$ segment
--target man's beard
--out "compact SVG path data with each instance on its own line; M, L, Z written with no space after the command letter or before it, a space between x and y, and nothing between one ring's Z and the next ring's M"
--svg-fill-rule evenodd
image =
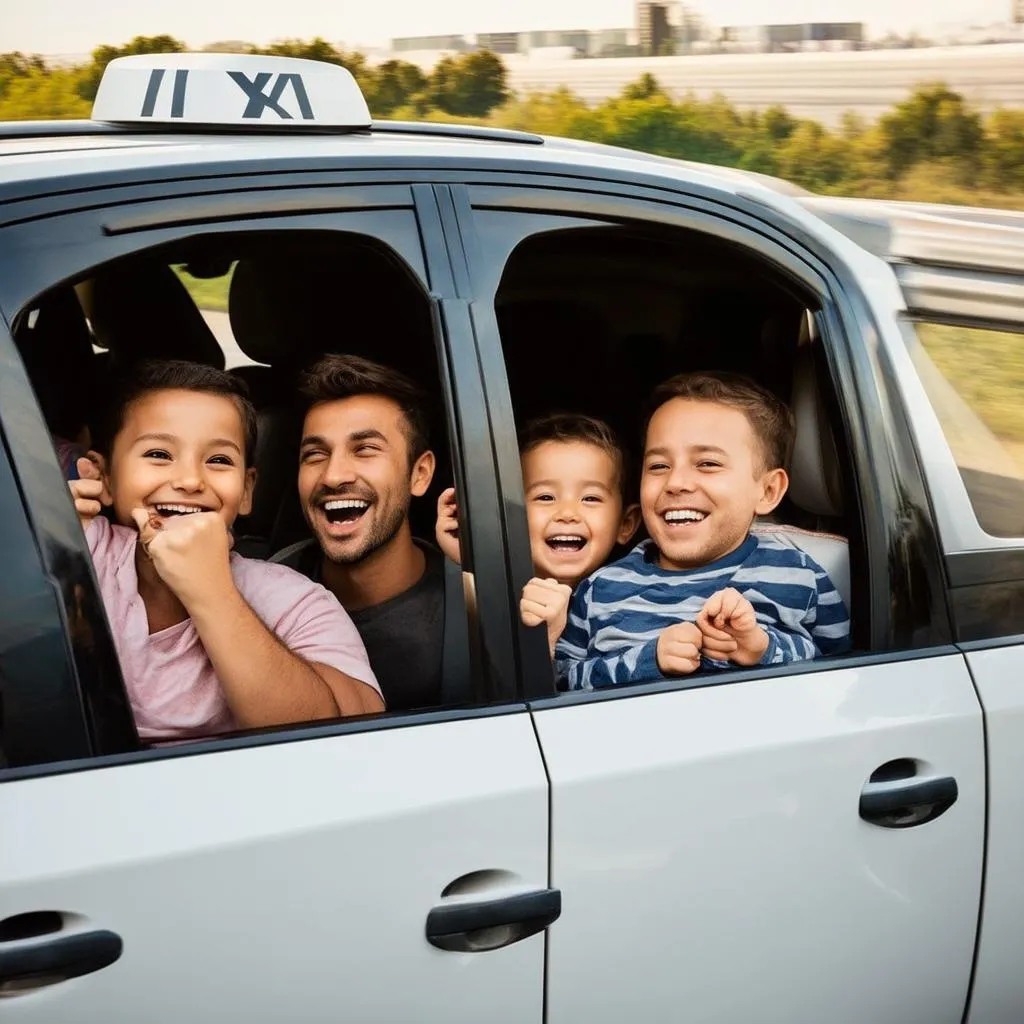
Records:
M388 510L382 510L382 515L376 521L359 548L352 550L345 550L336 555L332 554L321 544L324 556L334 563L341 565L354 565L359 564L390 543L400 531L407 518L410 501L407 499ZM370 512L379 506L371 505Z

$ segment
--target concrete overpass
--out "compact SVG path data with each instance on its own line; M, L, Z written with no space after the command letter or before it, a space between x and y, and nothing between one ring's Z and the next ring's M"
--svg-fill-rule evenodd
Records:
M1024 42L975 46L926 48L913 50L880 50L778 54L728 54L679 57L561 60L504 57L510 87L517 92L550 91L564 84L591 105L611 97L648 71L673 95L680 98L690 91L703 100L718 92L740 109L762 109L778 102L796 116L813 118L834 127L844 111L851 110L872 121L901 100L919 83L942 81L985 112L1000 106L1024 108Z

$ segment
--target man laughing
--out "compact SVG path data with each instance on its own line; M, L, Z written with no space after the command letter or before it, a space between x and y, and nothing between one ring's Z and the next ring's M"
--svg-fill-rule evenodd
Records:
M288 548L275 557L331 590L348 613L361 635L389 711L431 706L440 700L444 613L444 573L441 553L412 537L408 516L412 498L422 496L429 488L435 468L435 456L429 449L424 395L409 379L389 368L356 356L326 355L305 374L300 391L308 403L302 433L298 480L300 500L314 538Z

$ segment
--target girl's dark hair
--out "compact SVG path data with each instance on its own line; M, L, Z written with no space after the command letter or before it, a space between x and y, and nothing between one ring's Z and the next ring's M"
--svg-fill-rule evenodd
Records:
M527 422L519 433L519 449L522 456L545 442L574 443L586 443L595 446L610 456L616 466L620 492L626 502L630 468L627 451L612 428L604 421L582 414L558 412L532 419Z
M123 427L127 411L131 403L152 392L168 390L181 390L227 397L235 403L242 421L245 441L244 459L247 467L254 463L257 435L257 416L245 382L226 371L202 364L179 360L153 360L143 362L132 368L116 383L110 412L97 440L100 452L109 457L115 438Z

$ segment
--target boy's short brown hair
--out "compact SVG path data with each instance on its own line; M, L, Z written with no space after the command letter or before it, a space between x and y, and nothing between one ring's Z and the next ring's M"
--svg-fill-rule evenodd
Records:
M610 456L616 467L620 492L625 502L627 495L629 468L628 453L613 429L604 421L582 414L559 412L535 418L526 423L519 433L519 450L521 456L546 442L567 443L583 443L593 445Z
M257 414L249 396L248 386L243 380L224 370L199 363L181 360L146 360L132 367L115 383L115 397L97 441L100 452L109 458L117 435L123 427L128 406L153 391L180 390L215 395L231 399L235 404L242 422L245 445L244 457L247 468L254 464L257 439Z
M412 380L397 370L356 355L326 354L302 374L299 391L309 407L316 404L365 395L374 395L388 398L400 407L406 424L405 433L411 466L429 449L429 424L426 395Z
M645 434L654 413L663 405L676 398L720 404L743 412L760 444L765 470L788 469L795 437L795 419L789 407L771 392L744 376L728 372L704 371L677 375L658 386L652 394L644 429Z

